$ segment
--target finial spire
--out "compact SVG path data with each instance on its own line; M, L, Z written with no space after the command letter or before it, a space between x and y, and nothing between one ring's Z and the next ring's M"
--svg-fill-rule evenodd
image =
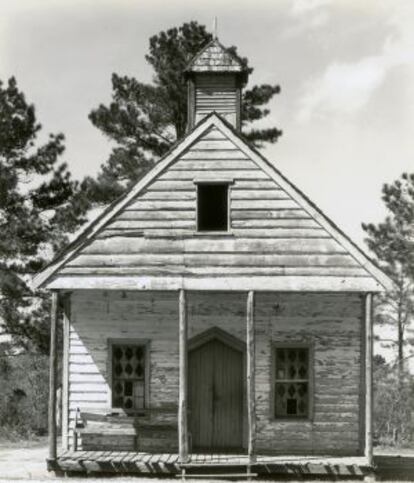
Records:
M218 25L217 16L215 16L213 22L213 38L216 39L218 38L218 34L217 32L218 28L217 23Z

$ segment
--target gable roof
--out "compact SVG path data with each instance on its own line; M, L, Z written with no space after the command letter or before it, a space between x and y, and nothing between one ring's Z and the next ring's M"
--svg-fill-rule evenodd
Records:
M238 57L227 50L217 39L213 39L191 60L186 69L186 72L215 72L219 73L232 72L244 72L245 68Z
M161 175L196 142L207 132L213 128L217 129L241 151L248 158L255 162L264 173L279 186L313 219L349 254L373 279L368 285L357 285L352 289L362 291L374 291L393 288L392 282L368 257L362 250L358 247L299 190L278 171L275 167L255 149L246 143L234 129L216 113L212 113L201 121L188 135L174 146L158 163L155 167L124 195L113 203L96 219L90 223L80 235L53 261L41 272L36 276L33 283L35 287L48 286L54 288L63 288L49 283L54 276L87 245L103 231L108 224L151 183ZM332 291L339 290L347 290L347 284L341 285L339 281L337 286L331 285ZM267 285L262 286L276 289L274 282L278 277L272 277ZM329 283L323 285L326 291ZM318 286L315 285L314 290L318 290Z

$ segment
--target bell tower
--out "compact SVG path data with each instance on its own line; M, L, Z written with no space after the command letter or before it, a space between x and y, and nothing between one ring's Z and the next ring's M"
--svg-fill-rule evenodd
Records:
M185 70L188 84L188 107L187 130L191 130L202 118L214 111L221 115L235 128L240 132L241 126L241 97L242 89L247 82L248 74L247 69L236 55L230 52L215 38L202 49L193 59Z

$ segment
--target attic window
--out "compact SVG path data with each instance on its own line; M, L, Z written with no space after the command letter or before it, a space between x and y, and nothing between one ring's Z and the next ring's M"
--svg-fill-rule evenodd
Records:
M229 227L228 194L229 187L228 183L201 183L197 185L197 230L200 232L223 231L228 231Z

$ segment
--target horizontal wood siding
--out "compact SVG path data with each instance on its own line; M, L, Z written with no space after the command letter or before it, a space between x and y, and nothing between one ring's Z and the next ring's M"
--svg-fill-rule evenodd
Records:
M108 339L148 339L150 343L150 406L155 410L149 420L153 424L175 422L178 393L178 301L177 294L170 292L158 293L156 297L148 292L122 294L121 292L93 292L74 292L72 299L72 322L70 334L69 373L69 444L73 445L73 429L76 407L82 410L105 412L110 408L108 369Z
M346 278L350 280L367 280L370 275L322 227L261 169L216 128L212 128L188 149L169 169L162 173L138 196L134 199L98 234L97 238L70 260L61 272L63 276L87 275L127 277L138 276L168 277L177 276L200 278L206 275L214 277L271 276L326 277ZM207 236L196 233L196 180L226 180L230 182L230 208L231 228L229 234Z
M257 447L259 452L265 452L269 450L290 453L316 453L357 455L362 453L359 437L360 413L359 409L360 395L362 301L359 295L343 294L291 294L257 293L255 318L256 326L256 379ZM309 344L313 352L313 417L307 421L280 421L273 419L272 369L273 360L272 351L272 343Z
M219 76L218 75L197 75L195 78L195 123L199 122L203 117L215 111L227 119L235 125L237 110L237 105L239 101L238 92L238 88L236 84L236 79L235 75L225 75Z
M315 294L257 293L255 315L256 345L256 404L258 420L257 446L259 452L302 453L324 453L357 454L359 449L359 406L361 303L359 295L337 294ZM93 411L106 411L110 409L108 371L108 338L149 339L150 355L150 375L149 406L152 411L150 418L153 423L177 424L178 384L178 292L165 292L75 291L72 296L69 360L69 444L73 444L73 427L76 408ZM314 409L312 422L278 422L273 420L271 411L272 343L310 343L314 348ZM246 332L246 293L203 293L189 292L188 297L189 338L216 326L244 342ZM149 437L146 444L155 445ZM163 443L158 441L153 448Z

